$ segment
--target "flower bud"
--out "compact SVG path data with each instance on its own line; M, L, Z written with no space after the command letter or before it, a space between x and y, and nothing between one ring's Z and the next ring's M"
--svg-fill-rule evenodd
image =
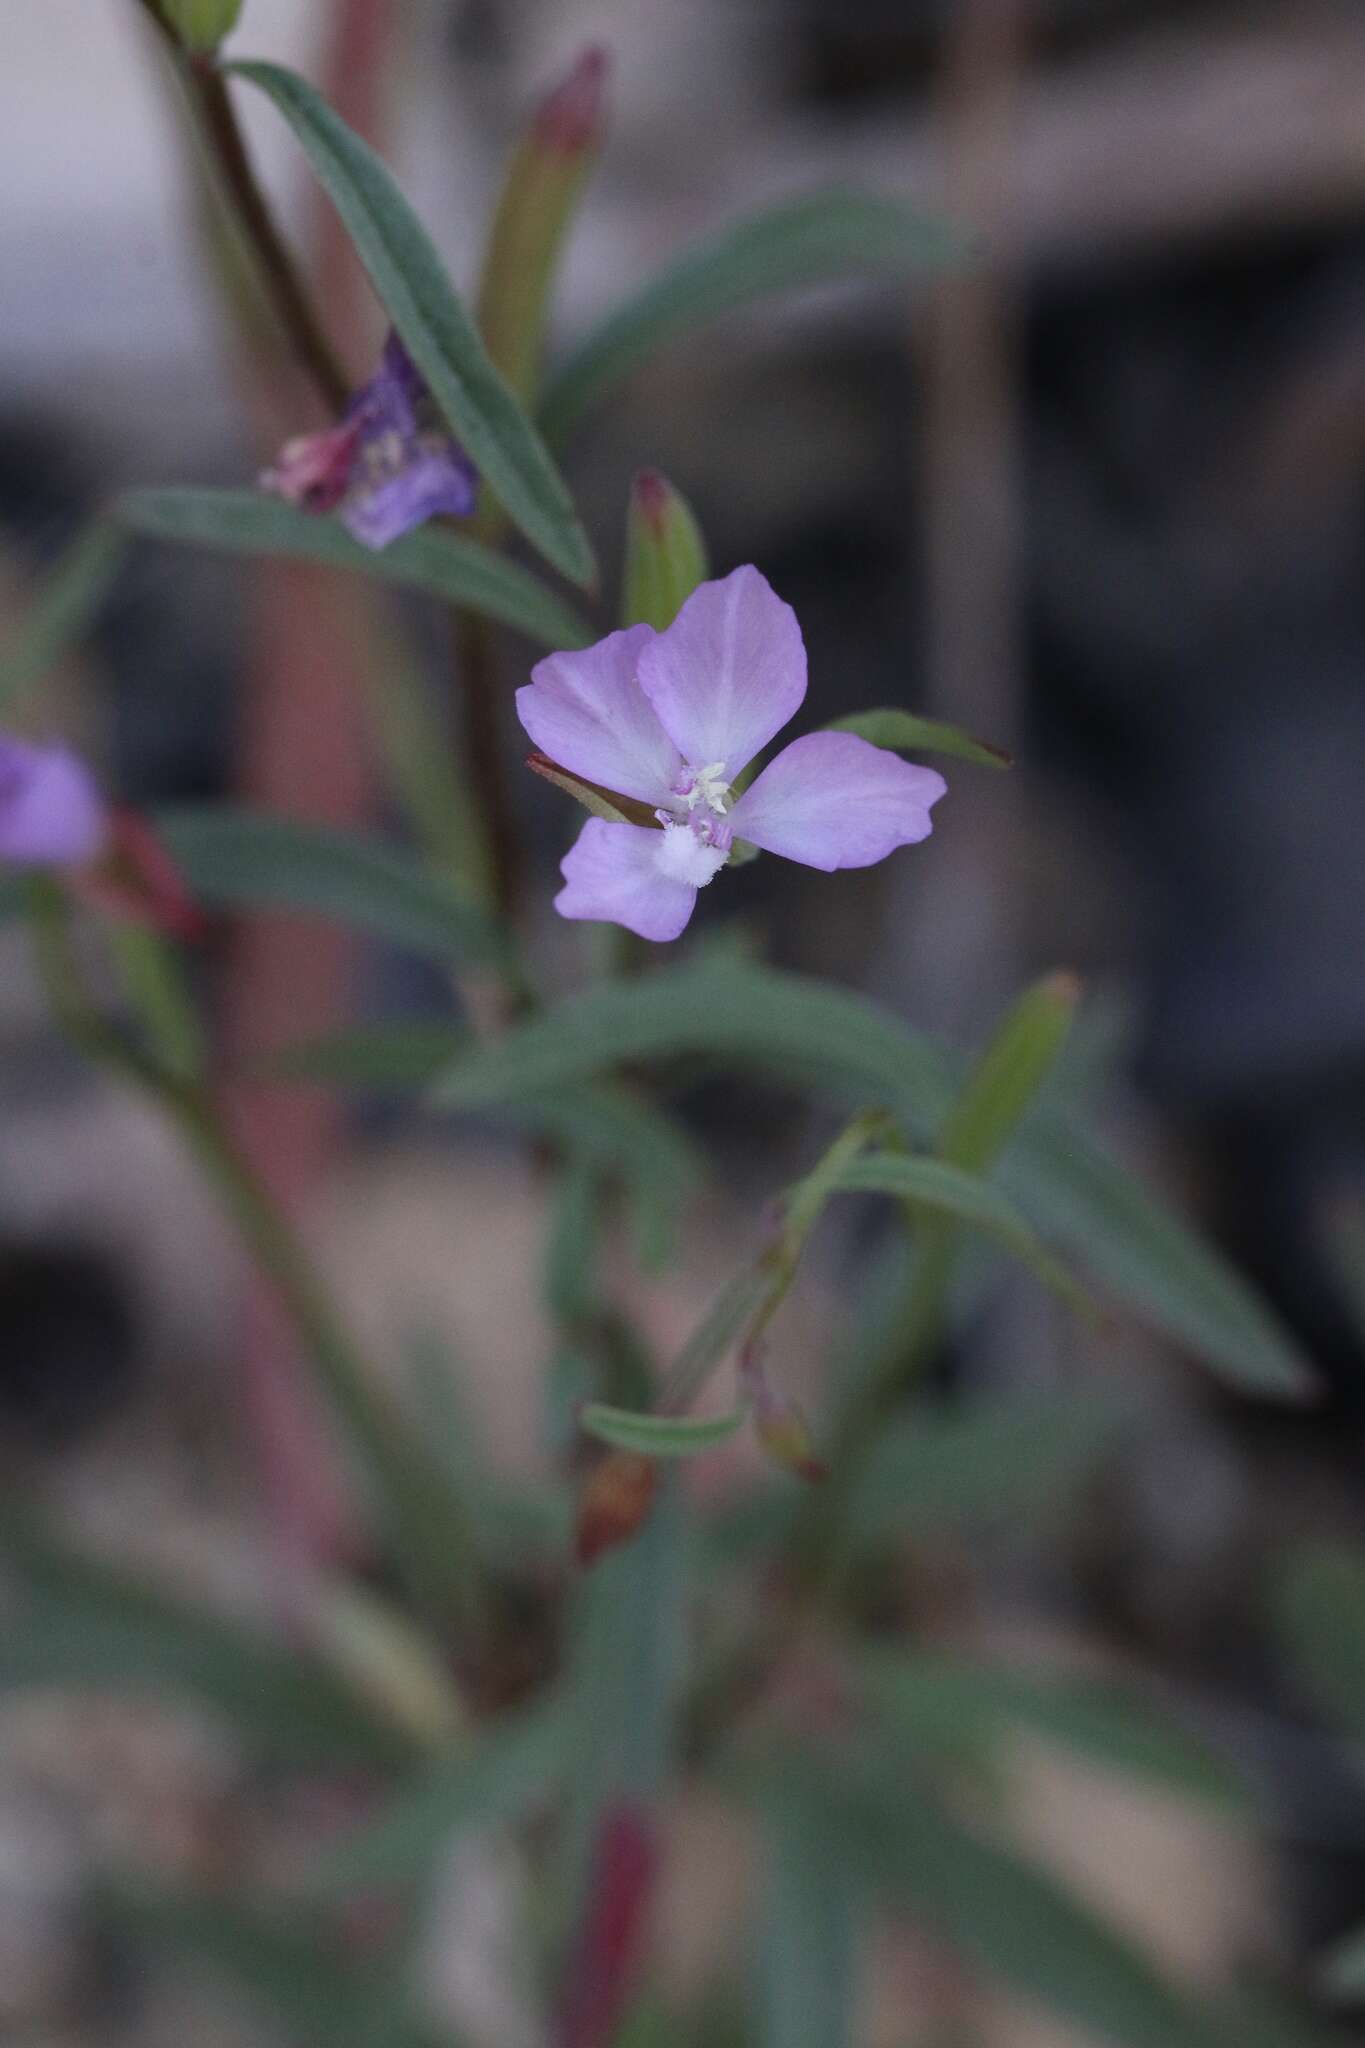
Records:
M96 858L108 838L109 815L91 774L79 757L63 746L38 746L7 736L0 736L0 862L32 870L48 868L80 868Z
M671 625L681 605L708 576L707 554L696 518L686 500L658 471L646 470L636 475L629 500L622 612L622 625L647 624L661 632Z
M156 0L157 10L180 44L193 55L211 54L235 27L241 12L243 0Z
M576 1532L576 1550L579 1562L585 1566L634 1535L646 1518L658 1485L658 1465L653 1459L632 1453L615 1452L598 1463L589 1475L579 1502Z
M757 1350L748 1350L740 1360L740 1375L751 1402L755 1432L761 1445L774 1461L808 1482L820 1482L828 1476L828 1468L816 1452L812 1432L800 1406L772 1384Z

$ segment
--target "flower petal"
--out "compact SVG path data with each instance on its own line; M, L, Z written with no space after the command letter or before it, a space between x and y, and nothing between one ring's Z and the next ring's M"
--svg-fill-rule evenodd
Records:
M589 819L561 865L566 884L554 901L556 910L566 918L619 923L646 940L665 941L677 938L691 918L697 895L696 887L668 877L659 866L660 834L648 828Z
M453 442L437 440L430 445L412 444L395 470L352 486L341 503L340 517L354 539L377 551L434 516L466 517L474 510L478 472Z
M639 667L639 683L686 762L698 767L721 762L730 781L797 711L806 691L806 656L798 622L790 606L778 598L758 569L746 564L722 580L704 583L686 600L673 623L642 652Z
M91 775L81 759L64 747L39 747L0 737L0 859L25 867L84 865L100 852L107 833L107 811Z
M517 713L530 738L553 762L602 787L656 806L672 804L671 790L682 770L682 760L636 681L637 660L654 637L651 627L639 625L611 634L587 650L555 653L533 667L531 683L517 691Z
M736 804L728 819L736 835L774 853L826 871L874 864L899 846L920 841L931 832L930 809L946 790L944 779L936 771L906 761L849 733L819 732L797 739L779 753Z

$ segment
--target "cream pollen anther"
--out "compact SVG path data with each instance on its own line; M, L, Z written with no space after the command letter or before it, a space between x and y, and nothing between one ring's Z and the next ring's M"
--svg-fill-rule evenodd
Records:
M722 759L697 769L689 765L673 791L685 802L689 813L699 805L703 805L718 816L725 815L730 796L729 786L726 777L726 764Z

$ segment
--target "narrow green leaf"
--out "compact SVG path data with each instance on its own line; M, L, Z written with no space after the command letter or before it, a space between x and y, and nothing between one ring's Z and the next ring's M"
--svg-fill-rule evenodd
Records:
M902 1110L918 1125L932 1124L946 1109L951 1096L950 1069L935 1045L868 1001L816 981L743 963L709 961L660 970L641 980L603 982L458 1061L438 1090L438 1099L453 1107L506 1101L598 1075L621 1063L694 1054L718 1055L760 1072L799 1075L823 1092L867 1098Z
M590 333L548 379L540 417L548 438L561 442L586 410L656 351L729 312L773 294L832 279L862 275L897 275L909 270L956 264L967 251L958 234L898 201L836 187L780 203L741 220L691 246Z
M1045 1873L982 1834L970 1831L929 1798L905 1772L903 1756L834 1758L812 1750L798 1750L754 1768L752 1778L768 1810L805 1809L864 1879L908 1907L925 1925L956 1948L965 1961L1085 2030L1127 2048L1227 2048L1222 2029L1166 1980L1139 1949Z
M449 424L512 521L554 566L576 583L589 584L595 575L592 551L565 486L538 433L489 358L472 319L452 287L433 243L382 160L301 77L281 66L255 61L233 63L224 69L263 90L286 120L332 201L391 320Z
M128 1935L187 1954L216 1974L230 1978L295 2032L299 2041L342 2043L344 2048L373 2048L381 2038L387 2048L435 2048L436 2036L405 2010L405 1988L397 1972L379 1963L359 1964L336 1937L329 1939L314 1921L279 1901L267 1908L240 1898L173 1888L130 1876L102 1881L97 1896L103 1918Z
M861 1541L877 1541L895 1533L969 1524L1006 1523L1063 1507L1097 1473L1131 1423L1131 1415L1115 1402L1070 1389L1055 1395L1016 1397L956 1408L920 1399L905 1417L888 1423L873 1447L850 1506L850 1519Z
M1038 1110L1002 1162L1000 1179L1034 1225L1091 1271L1111 1293L1187 1348L1236 1391L1283 1399L1310 1399L1317 1382L1293 1338L1251 1286L1188 1226L1158 1202L1132 1176L1094 1147L1073 1118Z
M1353 2004L1365 2001L1365 1928L1358 1928L1351 1934L1332 1944L1326 1955L1321 1958L1315 1971L1315 1976L1328 1996L1337 2002Z
M1342 1545L1317 1543L1300 1547L1286 1562L1273 1592L1280 1635L1305 1685L1325 1712L1355 1741L1365 1741L1365 1556Z
M345 1031L278 1049L261 1062L263 1071L274 1078L377 1091L404 1092L425 1087L444 1071L469 1042L469 1033L448 1022L413 1020L406 1022Z
M423 527L376 551L353 540L339 520L307 513L263 493L245 490L168 488L131 491L120 500L115 511L123 527L162 540L235 554L280 557L305 561L412 589L484 615L553 650L584 647L595 637L583 619L533 574L475 540L432 526Z
M1093 1763L1180 1796L1197 1798L1230 1813L1248 1811L1247 1789L1231 1768L1178 1722L1119 1684L1071 1674L1039 1674L916 1651L867 1650L858 1657L857 1676L885 1728L931 1750L954 1745L973 1730L990 1739L1017 1730L1035 1735Z
M770 1821L759 1981L757 2048L846 2048L852 2037L855 1990L855 1918L852 1877L838 1843L832 1842L803 1809L792 1806Z
M267 1637L69 1549L11 1508L0 1514L0 1550L20 1578L20 1603L0 1636L0 1689L56 1686L98 1692L169 1693L223 1714L237 1736L265 1753L313 1763L321 1760L394 1766L411 1758L414 1745L372 1711L308 1651L272 1643Z
M688 1661L686 1506L676 1471L664 1471L651 1511L632 1540L611 1550L580 1578L570 1615L568 1681L571 1724L568 1772L569 1797L560 1840L557 1918L564 1930L580 1921L601 1821L624 1803L643 1813L657 1805L675 1742L680 1682Z
M973 1066L938 1135L936 1150L945 1161L979 1174L995 1162L1059 1058L1069 1033L1080 992L1076 977L1059 972L1037 982L1016 1001Z
M565 1697L554 1695L502 1716L477 1740L433 1762L409 1779L376 1816L323 1857L309 1878L310 1894L333 1897L421 1880L461 1832L516 1827L549 1801L566 1777L571 1724Z
M1067 1270L1048 1251L1010 1203L991 1184L943 1160L892 1153L865 1154L840 1170L836 1191L885 1193L994 1237L1033 1272L1038 1279L1083 1314L1094 1315L1094 1304Z
M87 527L65 551L26 609L15 641L0 657L0 717L11 720L22 698L43 675L89 631L122 562L126 543L114 527L102 520Z
M664 1458L687 1457L730 1439L748 1419L747 1406L719 1415L681 1416L633 1412L593 1401L581 1408L579 1419L585 1431L615 1448Z
M373 837L226 806L182 806L157 814L157 828L195 898L209 907L274 910L327 917L367 931L409 951L447 963L455 959L501 960L505 943L489 918L456 895L446 879L398 846Z
M943 721L917 716L893 707L857 712L832 721L826 730L850 732L883 749L901 752L938 754L965 759L973 764L996 769L1010 768L1013 758L1002 749L982 741Z

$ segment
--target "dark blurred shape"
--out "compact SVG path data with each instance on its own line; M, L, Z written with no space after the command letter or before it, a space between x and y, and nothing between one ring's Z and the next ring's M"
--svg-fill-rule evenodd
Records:
M0 1247L0 1421L44 1446L63 1446L104 1419L128 1394L136 1377L136 1321L127 1292L103 1256L75 1241Z

